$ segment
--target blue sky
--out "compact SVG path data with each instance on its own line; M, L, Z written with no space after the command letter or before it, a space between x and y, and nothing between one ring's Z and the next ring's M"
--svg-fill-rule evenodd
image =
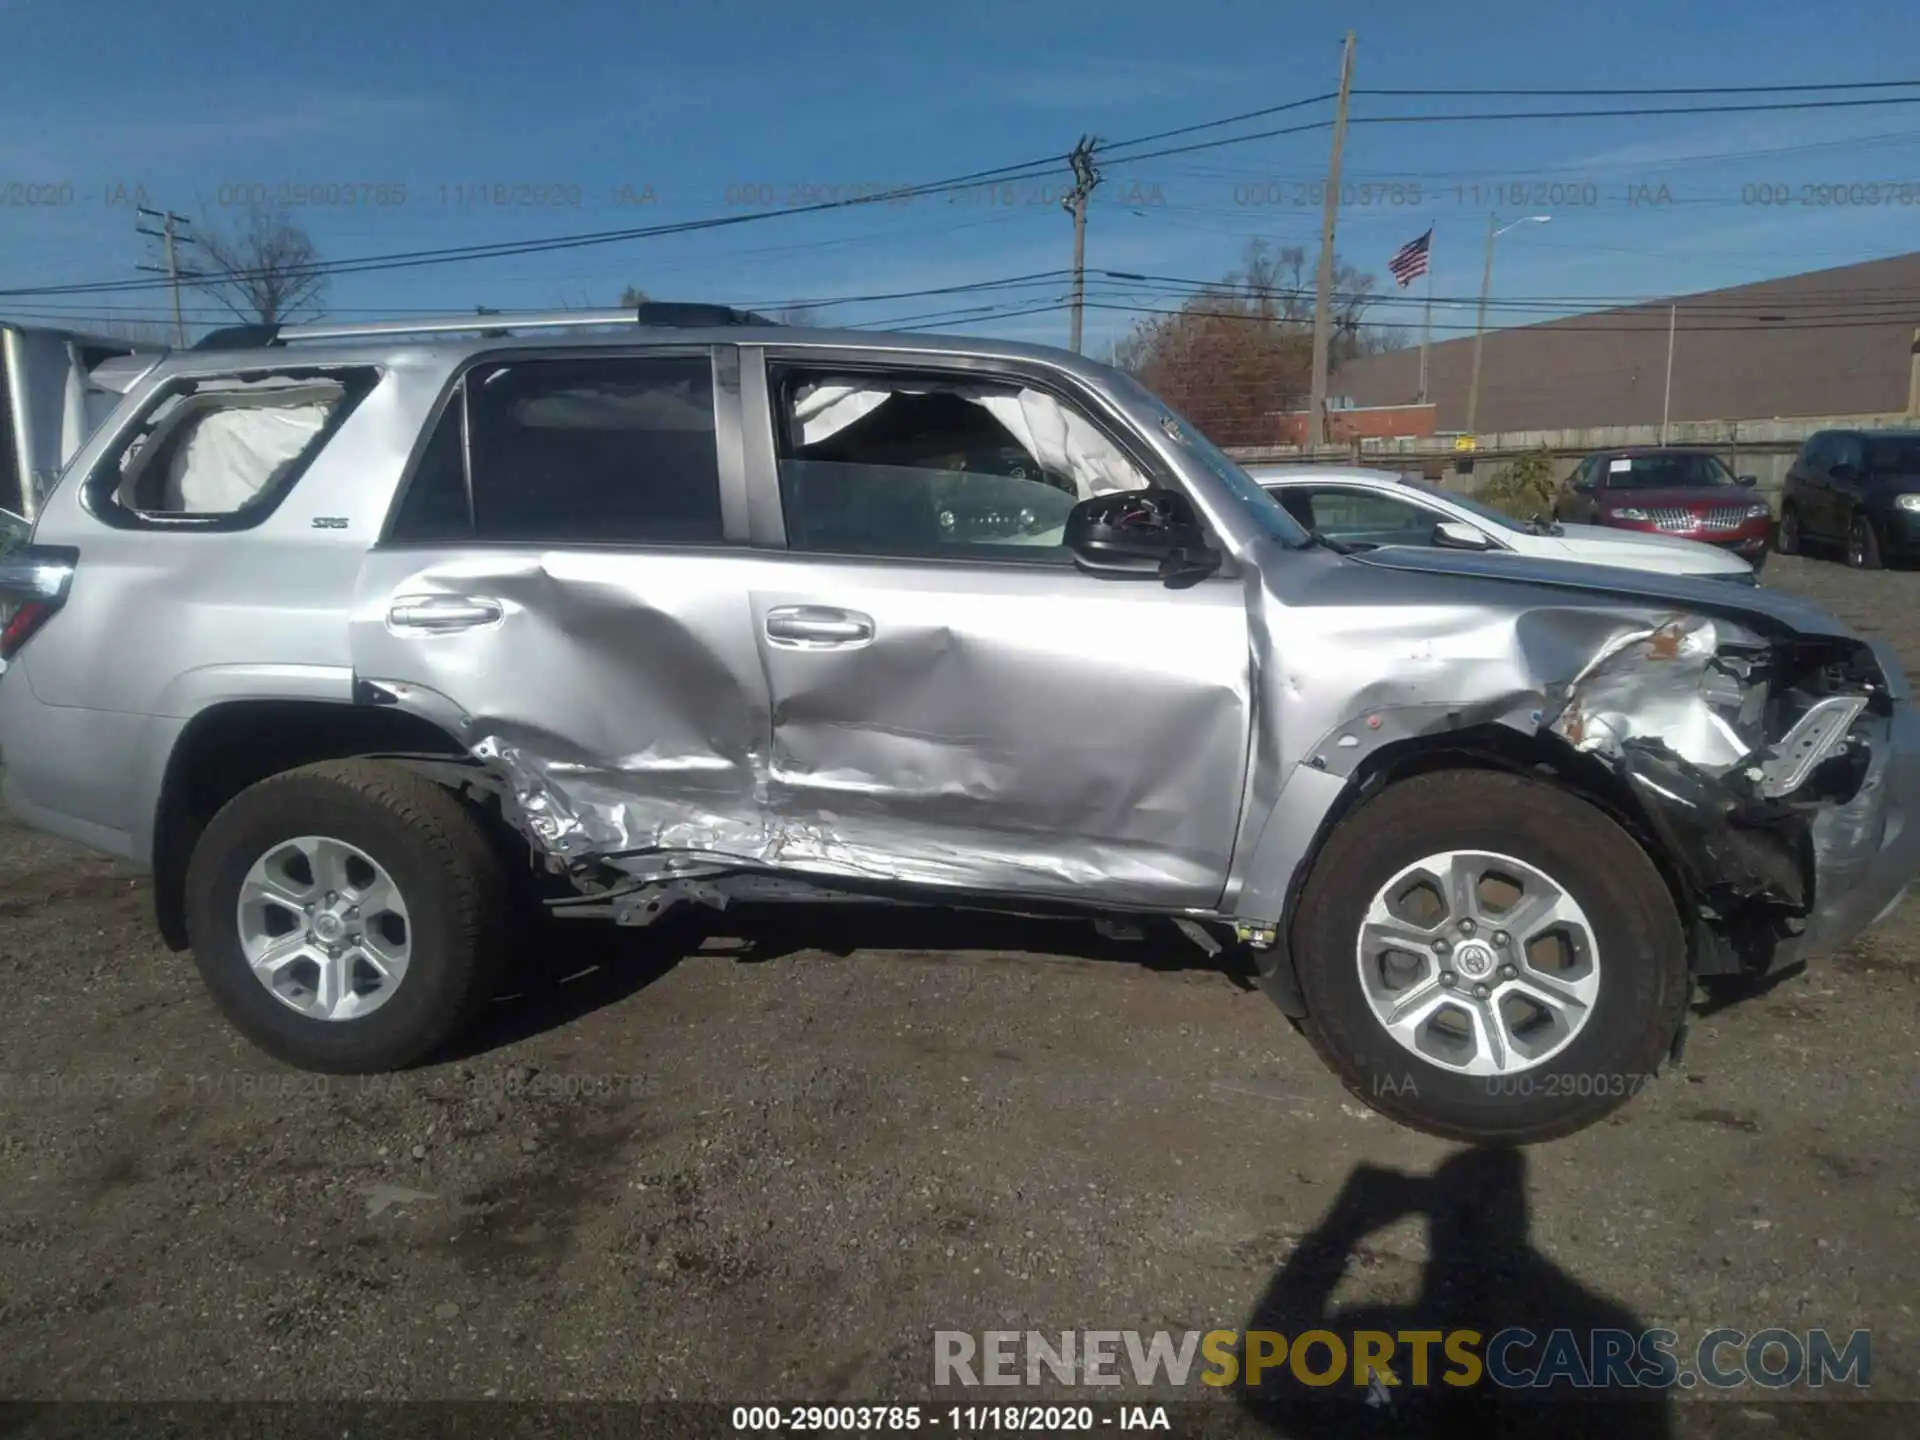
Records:
M1116 142L1332 90L1342 32L1357 31L1356 88L1600 88L1899 80L1920 74L1920 6L1906 3L1480 4L1473 13L1407 0L1301 8L1236 1L980 0L964 5L543 3L244 5L226 0L43 4L0 0L0 50L10 61L0 104L0 186L39 186L58 203L0 206L0 287L134 278L158 256L135 232L130 198L188 213L202 228L232 221L244 196L313 186L322 202L291 211L328 259L657 224L949 176L1065 152L1084 131ZM1477 294L1487 211L1553 213L1499 241L1496 300L1669 295L1897 253L1920 246L1920 104L1779 114L1353 126L1344 177L1375 200L1342 210L1340 256L1381 276L1395 247L1435 224L1433 293L1442 298ZM326 297L332 314L608 303L630 282L660 297L757 303L906 291L1057 270L1070 260L1071 223L1055 201L1056 178L1014 185L558 253L335 278ZM1206 280L1232 268L1250 238L1316 249L1321 212L1305 186L1324 177L1329 136L1324 130L1108 167L1089 221L1089 267ZM947 320L964 305L1048 305L1065 292L1052 280L976 297L841 304L834 317L859 322L931 316L931 326L1062 342L1065 314ZM1904 182L1907 204L1762 206L1748 186ZM1357 97L1355 116L1605 106L1606 97L1545 96L1525 101ZM163 294L0 301L0 314L160 317ZM1087 319L1095 352L1137 317L1098 308ZM1150 292L1095 280L1095 303L1168 305ZM1472 326L1471 306L1439 306L1436 336ZM1323 106L1240 128L1323 118ZM1738 103L1735 96L1618 104Z

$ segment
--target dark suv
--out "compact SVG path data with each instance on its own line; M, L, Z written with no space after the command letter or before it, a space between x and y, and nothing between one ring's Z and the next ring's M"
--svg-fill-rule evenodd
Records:
M1856 568L1877 569L1888 558L1920 558L1920 431L1832 431L1818 432L1807 440L1788 472L1783 493L1778 548L1789 555L1809 545L1843 545L1847 562Z

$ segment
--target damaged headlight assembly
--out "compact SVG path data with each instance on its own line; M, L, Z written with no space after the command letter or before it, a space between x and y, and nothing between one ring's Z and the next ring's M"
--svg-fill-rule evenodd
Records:
M1684 614L1652 628L1622 636L1599 654L1570 682L1548 727L1582 753L1608 766L1633 788L1712 927L1738 926L1741 944L1796 934L1809 906L1819 858L1810 842L1813 810L1853 800L1867 778L1870 744L1856 729L1878 690L1852 654L1775 642L1727 619Z

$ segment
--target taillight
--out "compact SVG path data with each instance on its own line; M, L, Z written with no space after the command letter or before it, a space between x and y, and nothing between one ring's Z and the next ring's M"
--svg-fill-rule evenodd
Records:
M4 629L0 629L0 661L10 660L32 634L39 629L58 607L43 601L31 601L20 605L6 621Z
M58 611L67 595L78 560L78 551L75 547L26 545L0 555L0 614L5 616L4 627L0 629L0 665L12 659L26 642Z

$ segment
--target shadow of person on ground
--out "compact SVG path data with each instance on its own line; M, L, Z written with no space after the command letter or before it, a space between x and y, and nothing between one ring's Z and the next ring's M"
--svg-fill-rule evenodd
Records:
M1275 1331L1292 1343L1307 1330L1331 1331L1348 1348L1349 1364L1335 1384L1312 1388L1296 1379L1289 1362L1265 1371L1254 1386L1242 1369L1237 1397L1246 1411L1275 1433L1295 1438L1334 1435L1517 1437L1606 1437L1610 1440L1662 1440L1672 1432L1662 1392L1635 1388L1575 1390L1562 1381L1543 1392L1500 1388L1487 1373L1472 1387L1445 1384L1445 1375L1466 1373L1437 1339L1428 1349L1427 1386L1415 1387L1410 1347L1399 1339L1403 1332L1479 1332L1471 1352L1487 1363L1496 1334L1517 1326L1533 1333L1539 1342L1500 1347L1512 1368L1533 1372L1552 1331L1571 1330L1583 1356L1591 1355L1591 1331L1617 1331L1638 1338L1646 1324L1621 1306L1585 1288L1531 1246L1524 1155L1513 1148L1457 1152L1426 1177L1362 1165L1351 1174L1328 1214L1277 1270L1244 1326L1246 1331ZM1366 1238L1411 1214L1428 1217L1429 1249L1419 1294L1408 1304L1367 1302L1335 1307L1332 1294L1352 1262L1367 1259ZM1396 1338L1389 1364L1397 1385L1355 1386L1351 1361L1356 1331L1377 1331ZM1330 1352L1319 1342L1308 1348L1307 1374L1327 1373Z
M808 951L844 957L863 951L956 952L971 956L1032 956L1113 962L1162 971L1197 969L1220 972L1242 989L1253 989L1252 967L1235 947L1211 955L1169 923L1156 919L1102 922L1087 918L1034 917L876 903L731 905L723 911L691 903L677 906L646 927L622 927L603 920L557 919L530 922L516 941L503 986L476 1026L442 1060L466 1059L557 1029L646 989L693 955L737 963L765 963Z

